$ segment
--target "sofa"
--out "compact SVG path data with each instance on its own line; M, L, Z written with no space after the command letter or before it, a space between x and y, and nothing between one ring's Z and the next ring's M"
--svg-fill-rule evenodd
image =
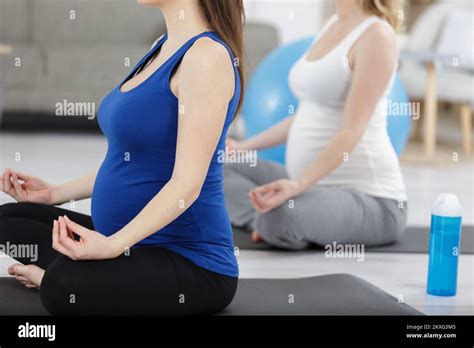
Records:
M107 91L117 85L138 61L150 48L153 42L165 32L164 19L158 9L139 7L134 0L0 0L0 43L12 45L13 50L11 54L1 58L3 73L4 115L20 119L23 115L30 115L30 120L40 123L38 118L54 114L56 103L61 103L65 100L77 103L86 102L98 104ZM245 27L244 35L247 62L246 67L248 77L257 64L274 48L278 45L278 34L275 28L267 24L248 22Z

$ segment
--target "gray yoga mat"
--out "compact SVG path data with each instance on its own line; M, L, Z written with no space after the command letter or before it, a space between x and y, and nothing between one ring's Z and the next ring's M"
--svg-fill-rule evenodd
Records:
M41 303L38 290L33 289L29 289L20 284L14 277L0 277L0 315L49 315L44 308Z
M347 274L334 274L306 278L288 279L240 279L236 296L230 306L218 315L424 315L420 312L404 303L398 303L397 299L363 279ZM49 315L41 305L38 291L25 288L12 278L0 278L0 315Z
M430 231L429 227L408 227L402 236L400 240L395 243L389 245L365 248L365 252L380 252L403 253L428 253L429 247L429 237ZM257 243L252 241L249 232L234 227L233 230L235 246L241 249L256 250L283 250L272 246L264 242ZM474 226L463 226L462 230L461 249L461 253L470 254L474 254ZM324 249L315 245L312 249L316 251Z

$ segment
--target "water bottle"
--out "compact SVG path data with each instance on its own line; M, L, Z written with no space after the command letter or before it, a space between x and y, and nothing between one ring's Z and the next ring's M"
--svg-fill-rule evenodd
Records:
M432 208L431 224L429 248L429 259L428 272L427 293L432 295L441 296L453 296L456 294L458 261L460 250L461 231L462 221L462 209L457 197L453 194L443 193L438 196Z

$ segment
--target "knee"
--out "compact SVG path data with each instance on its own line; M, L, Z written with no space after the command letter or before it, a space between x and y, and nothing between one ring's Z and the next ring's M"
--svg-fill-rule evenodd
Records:
M391 244L397 242L401 237L405 231L406 227L406 223L400 221L391 228L390 229L386 229L381 241L377 244L385 245L383 244Z
M309 244L303 237L303 232L300 227L300 221L296 209L285 204L271 211L260 216L257 223L257 229L259 233L265 241L278 247L295 250L307 248Z
M75 297L71 276L74 272L70 269L74 261L62 255L56 258L48 267L44 275L40 288L40 297L43 305L48 312L53 315L64 315L75 314Z
M296 216L295 212L285 204L259 216L257 224L257 229L262 236L262 237L269 236L273 236L284 237L289 234L293 227Z
M398 210L392 211L388 215L386 220L387 220L384 224L385 227L382 233L378 242L381 245L394 243L398 241L406 230L407 220L407 208L399 208Z
M7 204L0 205L0 218L3 217L12 215L11 213L14 211L18 203L5 203Z
M7 203L0 206L0 217L21 217L28 216L28 212L32 210L32 208L35 204L36 203L22 202L14 202L10 203Z
M8 203L0 206L0 228L1 236L2 240L4 238L11 233L12 228L10 228L10 221L9 217L11 216L11 212L16 204L17 203Z

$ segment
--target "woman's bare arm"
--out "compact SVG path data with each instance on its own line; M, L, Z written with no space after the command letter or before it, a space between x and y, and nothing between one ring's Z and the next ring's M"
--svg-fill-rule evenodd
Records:
M6 193L19 202L27 202L54 205L62 204L69 201L83 199L91 197L92 189L97 173L95 172L75 180L58 185L54 185L32 175L20 172L8 168L0 175L0 192Z
M238 149L249 150L257 150L274 147L285 143L288 137L289 130L293 121L294 116L289 116L277 124L266 130L252 137L239 142Z
M62 204L68 202L72 200L79 200L86 199L91 197L92 193L93 186L98 172L94 172L74 180L58 185L54 185L52 189L51 200L52 200L51 204L56 205Z

